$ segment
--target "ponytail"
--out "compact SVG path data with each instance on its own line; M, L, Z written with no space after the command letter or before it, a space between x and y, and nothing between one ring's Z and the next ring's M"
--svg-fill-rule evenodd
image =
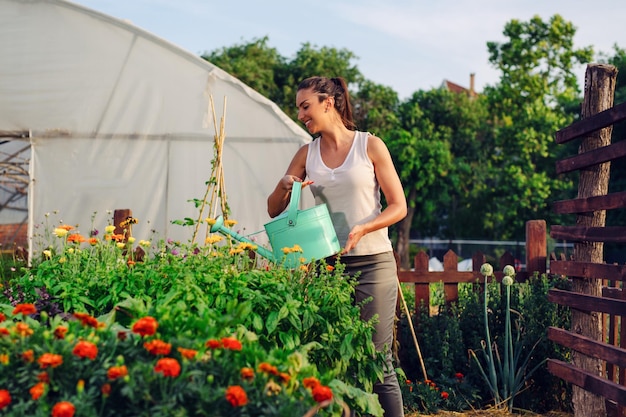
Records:
M334 101L334 106L340 116L345 127L351 130L356 130L356 126L353 119L352 108L348 88L345 80L341 77L328 78L324 77L315 76L307 78L300 83L297 90L310 89L315 93L318 94L320 102L329 97L333 97Z

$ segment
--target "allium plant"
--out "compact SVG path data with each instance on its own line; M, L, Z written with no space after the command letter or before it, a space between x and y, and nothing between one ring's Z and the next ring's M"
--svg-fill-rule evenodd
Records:
M480 271L485 276L484 287L484 312L485 338L480 349L484 363L480 360L476 352L470 348L470 353L478 367L481 375L486 383L493 398L495 407L512 411L515 398L524 387L526 382L537 369L542 365L544 360L530 370L526 369L538 342L527 349L523 343L522 332L519 325L519 319L515 321L517 331L514 338L511 323L511 288L515 281L515 269L510 265L504 266L502 284L505 290L505 326L502 346L503 354L501 354L496 341L492 341L488 318L488 303L489 295L488 278L493 277L493 267L488 264L482 264Z

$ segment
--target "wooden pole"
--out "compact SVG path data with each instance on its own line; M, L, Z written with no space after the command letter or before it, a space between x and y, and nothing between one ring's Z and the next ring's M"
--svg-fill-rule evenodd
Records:
M617 70L613 65L590 64L586 69L584 98L581 113L582 120L613 107ZM611 162L605 162L581 171L579 181L578 198L607 195ZM604 399L574 385L572 398L575 417L606 417L606 410ZM571 331L601 342L602 334L602 314L597 312L590 313L572 309ZM574 244L574 260L580 262L604 263L603 256L603 242L580 242ZM579 154L609 145L611 141L612 125L584 137L579 148ZM604 378L604 367L602 361L589 357L572 350L572 365ZM596 296L602 296L601 287L602 282L599 278L591 280L574 277L572 281L572 291ZM583 227L605 227L606 211L601 210L577 215L576 225Z
M536 272L540 275L546 273L547 251L547 241L546 224L545 220L531 220L526 223L526 270L528 274L528 278L531 278L533 273Z

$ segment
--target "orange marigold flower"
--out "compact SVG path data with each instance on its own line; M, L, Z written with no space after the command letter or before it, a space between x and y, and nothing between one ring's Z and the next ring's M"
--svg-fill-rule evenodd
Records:
M0 410L4 408L10 404L11 402L11 397L9 391L5 389L0 389Z
M180 373L181 369L180 365L176 359L172 358L163 358L158 360L154 368L155 372L160 373L167 377L177 377Z
M75 412L75 406L70 402L66 401L62 401L55 404L52 410L52 417L73 417Z
M82 243L87 241L87 239L83 236L81 234L75 233L76 234L72 234L67 237L67 242L72 243Z
M241 369L240 374L243 380L252 380L254 377L254 371L253 369L248 367L245 367Z
M29 326L27 323L19 322L16 325L16 333L22 337L26 337L32 335L34 332Z
M42 382L39 382L30 388L29 392L31 396L32 399L36 401L37 400L44 394L45 390L46 384Z
M83 326L89 326L94 328L98 328L100 323L95 318L90 315L86 313L78 312L74 313L73 312L73 316L79 320L80 320Z
M240 341L233 337L225 337L221 339L222 346L226 349L237 351L241 351L242 347L242 345Z
M140 318L133 326L132 329L133 332L142 336L142 337L154 335L158 327L157 319L149 316Z
M234 407L240 407L246 405L248 402L248 398L246 393L244 389L238 385L233 386L229 386L226 391L225 395L228 402Z
M74 227L70 225L64 224L65 225L61 225L57 228L63 229L67 231L73 230L74 228Z
M332 271L336 268L335 267L331 265L327 265L326 268L327 271Z
M448 399L449 395L448 392L444 391L441 393L441 397L445 400Z
M0 322L2 322L6 320L6 316L2 313L0 311Z
M279 376L281 380L284 384L288 384L291 378L291 377L289 374L282 372L279 375Z
M111 389L111 385L108 383L104 383L101 388L101 392L104 397L108 397L110 395Z
M311 389L313 389L316 387L321 385L320 381L315 377L308 377L303 379L303 383L304 387Z
M68 332L68 328L64 326L59 326L57 327L56 327L53 333L56 339L64 339L67 332Z
M92 246L94 246L98 244L98 239L94 237L92 237L88 239L88 243Z
M38 359L38 363L39 363L41 368L44 369L50 367L54 368L62 364L63 363L63 359L61 355L50 353L45 353Z
M190 360L194 359L197 354L197 350L183 348L181 347L176 348L183 358Z
M9 330L3 327L0 327L0 335L4 336L8 336L10 334Z
M221 347L221 342L217 340L213 339L209 339L205 344L205 346L211 349L217 349Z
M122 234L112 234L111 237L111 239L117 242L123 242L124 240L124 235Z
M126 366L124 365L120 365L122 366L113 366L108 369L107 374L108 379L113 380L124 377L128 375L128 371Z
M24 351L21 356L24 361L28 363L30 363L34 362L34 353L32 349L30 349L25 351Z
M331 389L327 386L320 385L314 388L313 387L312 393L314 400L319 403L329 400L333 399L333 394Z
M79 341L74 348L72 352L75 356L82 358L88 358L94 361L98 353L98 349L96 345L90 342L86 341Z
M0 364L7 365L9 364L9 355L7 354L0 354Z
M171 350L171 344L158 339L155 339L144 343L144 348L150 353L154 355L168 355Z
M276 367L265 362L264 362L259 365L259 369L260 371L268 374L277 375L279 374L278 370Z
M21 313L24 315L29 315L34 314L38 311L37 310L34 304L26 303L22 304L18 304L14 309L12 313L14 315Z
M37 376L37 380L41 382L48 383L50 382L48 373L44 371L42 372L40 372Z

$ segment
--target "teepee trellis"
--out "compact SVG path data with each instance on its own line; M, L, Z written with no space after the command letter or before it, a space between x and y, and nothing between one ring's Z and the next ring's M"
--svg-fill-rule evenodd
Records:
M223 149L225 137L226 96L224 100L223 112L218 129L217 119L214 104L213 97L211 94L210 103L215 128L214 143L214 149L215 155L212 164L212 170L211 175L207 183L207 188L203 199L200 206L199 217L195 223L195 227L192 239L193 244L197 236L200 225L203 221L204 217L204 212L208 205L209 217L213 219L217 218L218 203L224 218L228 218L228 207L226 195L223 168ZM206 236L207 238L210 232L210 227L207 227Z

